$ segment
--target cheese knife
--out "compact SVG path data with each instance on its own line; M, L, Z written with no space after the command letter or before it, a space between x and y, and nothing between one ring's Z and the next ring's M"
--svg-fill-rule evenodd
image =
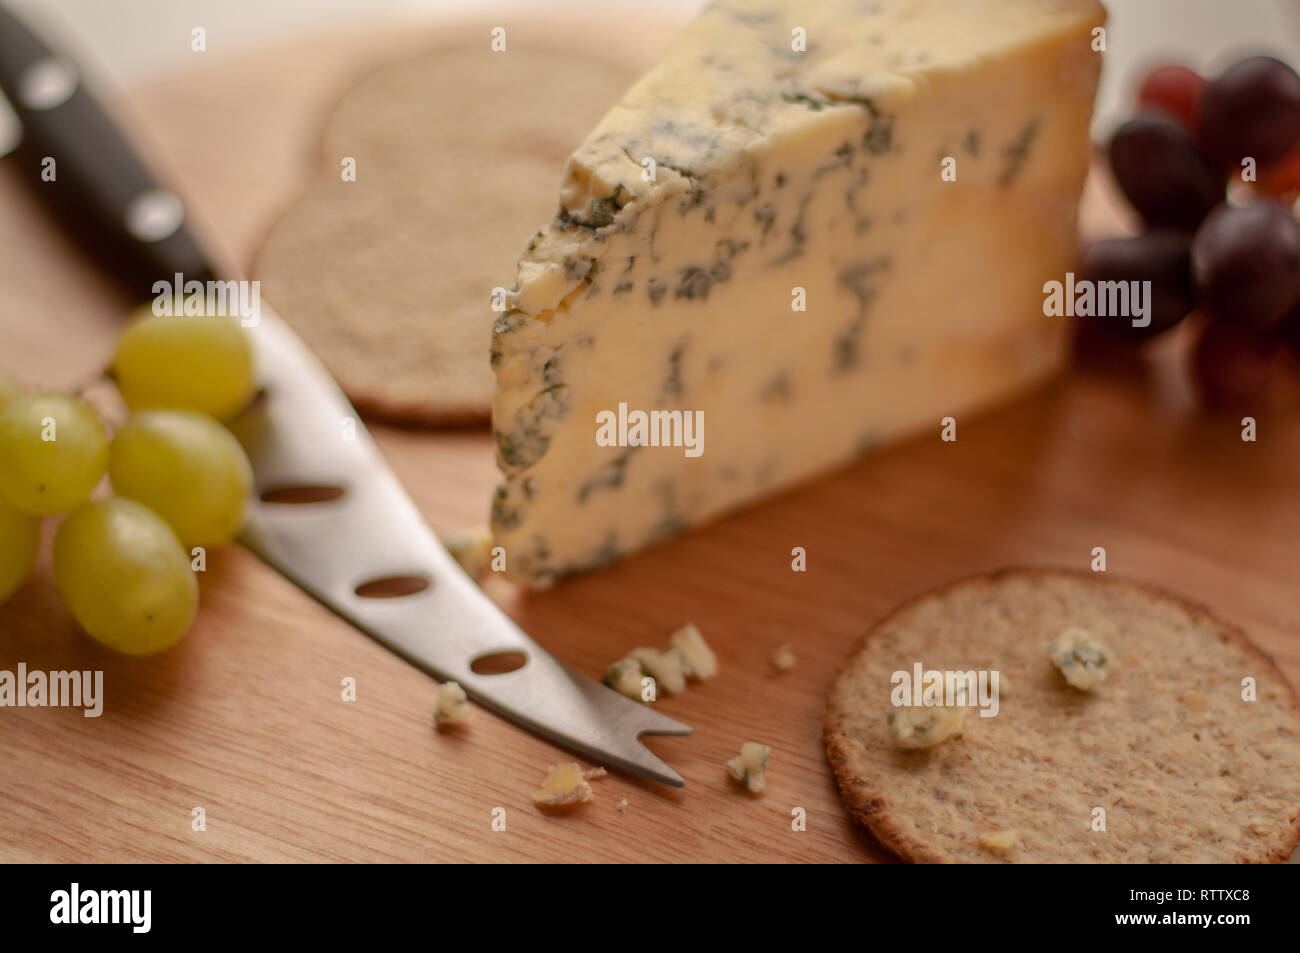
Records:
M559 662L532 640L479 589L429 529L337 384L285 322L263 303L255 325L250 327L261 387L258 400L229 426L246 450L255 471L254 497L239 542L346 621L430 675L457 681L475 701L549 740L612 767L680 788L684 780L638 740L644 735L688 735L692 729L614 691ZM17 117L20 133L13 162L78 240L139 297L159 281L213 281L217 273L187 226L184 201L156 179L108 114L82 87L76 63L53 50L0 6L0 89ZM481 663L508 655L523 665L494 675ZM46 156L55 160L56 180L41 180Z

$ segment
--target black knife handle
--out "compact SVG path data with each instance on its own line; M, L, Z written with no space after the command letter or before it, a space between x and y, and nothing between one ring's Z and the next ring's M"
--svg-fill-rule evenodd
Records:
M139 299L151 297L154 281L172 282L177 272L188 280L208 281L215 272L186 225L187 211L180 197L159 183L103 107L81 85L76 64L52 50L4 8L0 6L0 86L21 121L22 137L15 154L19 176L63 221L72 236Z

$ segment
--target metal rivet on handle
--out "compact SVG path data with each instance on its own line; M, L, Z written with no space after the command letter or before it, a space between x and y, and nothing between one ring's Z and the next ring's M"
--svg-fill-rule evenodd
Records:
M79 87L79 77L75 64L61 57L48 57L38 61L29 67L18 80L18 102L27 109L38 111L53 109L68 101Z
M131 200L125 212L125 226L129 233L142 242L157 242L175 233L184 221L185 213L183 203L173 192L157 189L142 193Z

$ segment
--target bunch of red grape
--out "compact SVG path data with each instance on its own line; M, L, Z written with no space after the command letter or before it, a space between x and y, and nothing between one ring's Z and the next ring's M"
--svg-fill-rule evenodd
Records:
M1300 194L1300 77L1289 65L1262 55L1242 60L1211 81L1180 65L1161 68L1148 75L1139 93L1140 112L1116 131L1109 145L1109 160L1117 184L1148 228L1136 237L1105 239L1084 249L1081 276L1094 281L1152 281L1150 325L1137 329L1128 321L1101 321L1101 326L1134 340L1144 340L1173 328L1195 309L1208 318L1195 351L1196 378L1209 403L1235 405L1260 399L1288 361L1287 352L1300 356L1300 224L1291 210Z

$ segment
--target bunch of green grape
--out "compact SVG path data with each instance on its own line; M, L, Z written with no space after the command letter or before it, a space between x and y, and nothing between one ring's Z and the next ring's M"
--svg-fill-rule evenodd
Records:
M14 377L0 370L0 604L7 600L30 574L38 555L41 517L67 513L55 532L52 563L58 591L68 609L90 636L119 651L137 656L173 646L191 626L198 608L198 588L192 565L196 547L212 547L229 541L240 528L252 481L251 467L241 446L223 424L247 407L255 391L250 343L236 319L199 316L155 316L143 309L118 342L111 374L131 413L112 435L88 402L67 393L29 393ZM92 500L92 494L107 472L115 495Z

